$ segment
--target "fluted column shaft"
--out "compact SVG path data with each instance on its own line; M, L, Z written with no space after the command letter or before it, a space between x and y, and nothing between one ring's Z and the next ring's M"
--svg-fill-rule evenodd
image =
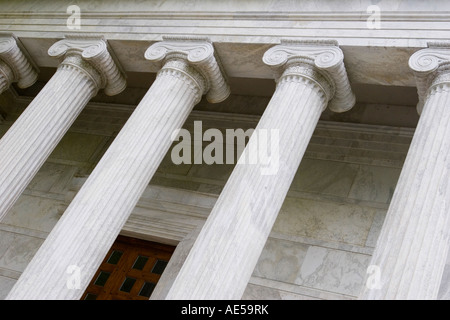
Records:
M122 91L126 85L123 75L109 53L106 41L102 38L78 35L68 36L52 45L48 52L50 56L60 57L62 61L54 75L0 140L0 222L5 216L51 153L91 98L101 89L105 89L106 94L113 95ZM17 69L15 73L21 75L18 85L25 86L31 83L36 79L26 60L14 46L15 40L11 38L4 40L0 39L0 51L6 61L16 61Z
M172 143L172 134L181 128L195 104L199 102L203 94L212 102L220 102L229 95L229 89L214 51L213 45L206 38L170 37L163 37L163 41L152 45L146 52L145 58L163 66L153 84L114 141L25 270L6 299L79 299L119 233ZM69 269L79 271L78 286L67 285L70 278Z
M343 112L354 106L354 96L351 90L343 62L343 54L335 42L322 41L304 42L285 40L265 53L263 61L274 68L277 81L277 88L261 119L194 244L177 277L166 295L166 299L240 299L246 287L264 246L322 112L330 104L334 111Z
M288 67L288 73L280 79L276 90L255 131L230 177L171 289L167 296L168 299L239 299L242 295L284 199L320 116L326 106L327 100L325 94L317 83L306 78L299 74L291 74ZM279 157L279 166L275 174L262 174L269 164L258 163L254 164L249 163L250 153L262 147L258 140L258 133L265 130L271 139L275 139L274 131L279 133L279 155L272 150L272 157Z
M61 65L55 74L0 140L0 156L1 160L0 177L0 221L5 216L61 139L89 100L95 95L98 89L91 76L82 67L83 63L75 56L69 56Z
M168 60L155 81L114 141L26 269L9 295L7 299L79 299L117 236L170 146L172 133L181 127L194 106L199 101L203 89L199 83L201 76L182 59ZM81 269L81 282L80 289L69 289L66 284L68 277L66 270L71 264Z
M287 193L291 183L322 112L330 103L333 109L340 112L350 109L354 103L354 96L351 91L343 62L343 55L336 43L327 41L301 42L287 40L265 52L263 61L274 68L277 81L277 88L261 119L192 248L178 275L167 294L166 299L240 299L246 287ZM264 160L260 159L264 155L269 157ZM252 159L259 159L255 163Z
M446 260L449 244L450 210L450 73L448 69L431 76L432 83L420 104L421 115L404 165L370 264L379 268L379 283L364 289L361 298L370 299L404 300L409 299L436 299ZM424 60L427 64L434 59L429 59L428 53L424 50L428 57ZM447 55L450 57L450 47Z

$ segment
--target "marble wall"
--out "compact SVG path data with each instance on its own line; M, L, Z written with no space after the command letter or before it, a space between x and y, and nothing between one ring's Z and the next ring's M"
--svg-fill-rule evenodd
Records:
M244 295L242 299L356 299L363 284L368 264L413 134L414 129L321 121L315 132ZM107 105L91 103L82 113L0 226L0 299L6 295L72 199L132 111L132 107ZM175 245L187 239L206 219L233 168L232 164L227 165L185 164L177 166L172 163L169 152L123 229L122 234ZM254 128L260 116L227 114L194 110L184 128L193 131L193 121L202 121L203 129ZM16 108L8 114L0 125L0 135L4 133L30 101L21 97L16 102Z

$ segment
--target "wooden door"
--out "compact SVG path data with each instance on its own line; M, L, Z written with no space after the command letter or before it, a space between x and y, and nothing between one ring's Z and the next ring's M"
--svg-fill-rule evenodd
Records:
M92 280L81 299L84 300L148 300L168 262L175 248L175 247L123 236L119 236L111 248Z

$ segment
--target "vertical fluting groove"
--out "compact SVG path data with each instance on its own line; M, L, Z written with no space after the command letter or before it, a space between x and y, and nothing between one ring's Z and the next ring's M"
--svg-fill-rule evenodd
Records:
M416 238L414 242L403 253L405 256L396 263L395 270L398 270L397 273L402 272L395 278L397 282L391 282L391 286L395 284L393 291L394 295L400 295L405 296L405 292L403 295L400 291L411 285L411 278L410 270L414 270L415 266L413 262L418 260L413 258L416 254L414 248L414 244L419 242L417 239L426 235L424 234L415 235L415 230L422 225L423 221L429 215L421 215L421 209L424 205L426 198L431 193L427 192L417 193L411 192L408 197L410 205L405 208L410 208L408 211L416 215L418 218L408 219L405 228L406 229L402 237L402 242L409 239ZM442 123L443 119L440 112L433 112L434 123L437 129L433 133L427 140L426 146L430 149L420 153L422 158L418 166L413 175L414 179L412 185L419 184L424 190L428 190L432 182L433 173L436 168L433 162L434 151L439 142L439 132L442 128ZM431 125L428 119L429 112L424 114L424 123ZM431 166L430 175L424 175L423 172ZM441 103L442 96L439 96L437 103ZM417 182L417 177L421 178ZM409 199L412 195L414 199ZM422 159L425 155L426 159Z
M381 270L382 288L370 290L366 288L362 295L362 299L436 299L448 249L448 229L450 221L448 205L450 190L448 181L450 177L449 168L450 143L448 139L450 135L450 98L449 83L432 88L428 96L404 165L375 250L371 264L379 266Z
M10 84L7 78L0 73L0 94L1 94L8 89Z
M277 89L224 188L170 290L167 295L166 299L240 299L251 275L295 174L326 102L320 94L320 90L302 77L290 77L278 84ZM239 163L249 159L248 155L253 145L259 143L256 138L260 129L268 130L272 129L279 130L279 172L274 175L262 175L260 170L263 166L259 164ZM231 272L239 265L239 273ZM258 150L258 146L254 150Z
M197 100L197 93L189 80L175 74L162 73L158 77L109 148L32 260L6 299L79 299L117 236L163 158L172 144L171 135L174 130L181 128ZM68 275L65 269L72 264L78 266L81 271L81 284L78 290L68 289L66 285Z
M416 178L413 174L408 173L421 165L421 158L423 155L419 152L415 153L411 151L408 154L401 176L400 175L398 186L391 202L390 209L391 212L396 212L402 208L404 203L408 204L413 202L415 200L409 200L410 198L414 199L411 190L413 187L413 183ZM430 126L424 119L420 122L424 123L416 129L416 133L412 142L410 150L414 150L418 149L423 150L428 153L427 148L432 146L427 143L427 138L422 133L425 127ZM380 239L388 238L384 242L389 243L397 249L390 250L392 253L396 253L404 240L404 236L399 239L395 239L396 230L392 229L382 228ZM399 226L412 220L410 218L411 210L404 209L404 215L387 214L385 225L394 225ZM394 265L390 273L382 278L384 282L398 281L404 269L400 268L398 272ZM397 257L392 257L388 254L381 254L381 260L377 263L371 263L382 266L387 262L384 260L395 259ZM400 276L393 276L399 272L400 272ZM381 272L385 274L383 266ZM376 257L377 253L376 251L373 257ZM403 188L398 187L403 184ZM433 119L437 117L436 113Z
M82 72L61 67L49 82L4 135L0 141L0 157L2 166L0 170L0 220L4 218L15 202L50 154L95 92L94 86Z
M443 242L448 243L448 235L446 241L444 236L444 241L439 241L440 232L439 231L442 225L448 225L448 213L445 212L445 204L443 205L439 202L440 196L440 189L448 188L448 170L445 166L445 160L449 155L450 145L447 138L450 137L450 117L446 109L442 108L440 113L441 121L438 128L442 130L439 135L440 141L437 149L436 154L441 156L435 158L432 176L430 180L432 188L427 189L426 199L427 203L431 203L431 213L436 211L440 214L434 214L430 216L421 209L420 213L421 217L427 217L426 226L426 234L424 231L422 239L428 234L433 235L432 241L426 242L424 238L421 243L426 243L417 248L417 264L422 263L423 269L423 262L432 261L432 257L443 257L445 259L446 256L436 254L435 250L441 246ZM416 265L414 270L413 277L421 279L411 284L408 294L413 297L422 288L433 296L437 296L438 290L438 284L442 273L434 272L436 268L440 268L438 264L434 264L430 273L421 275L418 270L421 270ZM449 102L449 96L441 93L442 99L438 99L438 105L447 105ZM432 281L427 281L431 274ZM436 289L425 289L434 286ZM424 260L423 256L427 257Z
M430 109L423 114L424 122L430 127L434 125L437 129L432 132L433 134L429 136L427 145L430 146L430 151L421 152L422 156L420 166L416 171L418 176L422 176L419 183L420 187L428 192L416 193L411 193L415 196L411 206L411 212L417 216L416 220L411 218L406 227L406 231L403 236L403 239L415 239L404 254L405 258L404 267L406 271L399 277L399 281L393 289L393 296L408 296L408 288L412 286L411 278L416 279L411 275L411 271L417 270L417 251L423 243L417 239L422 239L427 236L426 232L416 235L417 228L428 229L424 225L424 219L428 219L430 215L422 213L422 209L427 201L428 196L434 196L433 188L436 183L434 172L437 168L434 157L436 154L435 148L439 148L442 135L441 130L446 127L441 125L443 120L442 114L443 108L433 111L432 121L429 120ZM430 105L442 105L443 95L436 96L433 95L429 101ZM396 265L396 269L402 269L401 259ZM430 173L426 175L424 173L426 169ZM412 226L411 222L416 222Z

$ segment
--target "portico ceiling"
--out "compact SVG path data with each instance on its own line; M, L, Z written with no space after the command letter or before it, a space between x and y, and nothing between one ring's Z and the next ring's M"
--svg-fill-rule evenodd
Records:
M409 58L415 52L427 46L427 41L448 41L450 32L450 2L441 0L426 2L415 0L404 1L396 0L378 2L380 25L375 29L368 24L372 14L367 10L374 2L369 0L357 1L309 1L208 1L76 1L80 9L81 24L80 29L70 30L67 26L69 14L65 11L72 1L53 1L0 1L0 32L12 33L17 36L33 60L41 68L40 84L18 93L32 96L51 76L59 62L46 53L51 45L70 33L99 34L104 36L128 77L128 87L125 93L116 97L114 101L135 106L153 81L157 67L144 58L144 52L151 44L162 40L163 35L194 36L207 37L211 40L229 78L233 94L257 96L270 98L275 87L272 70L262 62L262 55L283 38L306 40L332 39L337 41L344 54L347 73L358 103L409 106L415 106L417 99L414 76L408 65ZM100 94L96 99L103 102L113 101Z

